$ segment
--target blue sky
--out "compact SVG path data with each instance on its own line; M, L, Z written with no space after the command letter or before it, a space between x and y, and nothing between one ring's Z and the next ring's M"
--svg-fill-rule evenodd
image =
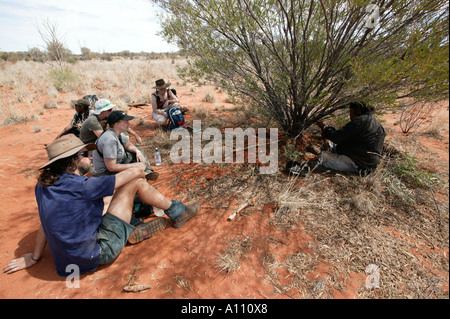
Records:
M75 53L80 54L80 47L86 47L95 52L119 52L125 50L133 52L173 52L178 50L175 46L167 44L157 33L161 29L157 13L157 9L149 0L0 0L0 51L26 51L34 47L44 50L44 43L39 34L36 25L48 20L53 25L57 26L58 33L68 49Z

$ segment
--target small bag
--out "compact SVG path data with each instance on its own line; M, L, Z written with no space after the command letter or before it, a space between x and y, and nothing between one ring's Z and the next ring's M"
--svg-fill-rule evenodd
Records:
M99 100L98 99L96 95L86 95L81 98L89 102L92 109L93 108L94 108L95 103Z

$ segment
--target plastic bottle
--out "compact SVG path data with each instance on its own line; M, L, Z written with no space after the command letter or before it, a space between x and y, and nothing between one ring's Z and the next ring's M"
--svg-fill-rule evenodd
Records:
M163 209L157 207L153 207L154 213L157 217L159 217L165 214Z
M161 155L157 147L155 150L155 164L156 166L160 166L162 163L161 159Z

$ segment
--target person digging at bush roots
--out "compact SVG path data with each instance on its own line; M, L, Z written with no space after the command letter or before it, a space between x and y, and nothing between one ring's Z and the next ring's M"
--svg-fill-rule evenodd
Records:
M340 129L337 130L333 127L327 126L322 122L315 123L322 129L322 136L332 142L332 152L327 151L323 151L318 160L309 161L301 163L291 161L287 163L286 168L290 174L298 175L304 177L312 170L318 171L323 171L329 169L344 172L366 175L375 170L381 159L384 141L386 134L383 127L373 114L374 108L364 102L353 102L349 104L349 112L350 122Z
M166 227L168 219L160 217L134 227L130 223L135 194L145 203L164 209L166 215L171 219L173 227L177 228L182 226L198 212L199 207L198 203L186 205L176 200L169 200L144 179L145 174L143 168L135 167L127 169L115 175L88 178L78 174L78 168L87 169L91 164L91 159L87 156L87 152L96 148L96 144L86 144L70 133L46 146L49 162L40 168L41 172L35 190L41 224L37 234L33 251L11 261L3 268L3 272L9 274L32 266L37 263L42 256L46 244L48 243L58 275L68 276L67 266L75 264L79 269L79 273L94 271L100 265L114 261L127 243L135 244L151 237ZM103 214L104 206L104 197L113 195L105 214Z

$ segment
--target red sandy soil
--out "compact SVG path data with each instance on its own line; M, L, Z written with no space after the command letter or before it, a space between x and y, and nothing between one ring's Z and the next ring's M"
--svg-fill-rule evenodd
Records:
M307 253L313 238L302 225L287 233L278 230L268 223L268 217L274 214L274 207L270 205L262 206L258 212L248 215L244 218L231 221L226 220L242 203L232 203L231 207L216 209L202 208L197 216L180 229L168 228L151 239L132 246L126 246L116 261L93 272L81 275L79 288L68 288L65 279L56 273L51 254L47 245L41 259L35 266L9 275L0 272L0 298L47 298L51 299L94 298L159 298L163 299L182 298L254 298L258 299L273 298L302 298L297 294L280 293L267 277L261 264L260 257L266 249L276 256L288 255L295 251L301 251ZM66 104L57 109L49 109L39 116L39 120L26 123L0 127L0 268L4 267L10 260L32 251L36 232L40 224L34 193L38 167L48 162L44 146L52 141L70 120L75 112ZM252 237L251 250L247 252L240 268L228 274L221 272L217 265L217 257L229 247L230 240L237 237L243 239ZM156 167L161 176L153 185L169 198L178 199L176 189L169 184L176 178L181 165L168 165L169 159L165 158L161 167ZM366 278L366 273L350 273L344 289L332 292L334 298L358 298L358 291ZM133 125L144 140L155 134L155 124L151 117L151 107L130 108L129 114L140 118L148 114L143 125ZM420 142L441 156L448 166L448 130L442 139L420 137ZM213 108L215 104L200 102L204 94L200 90L191 94L187 89L177 88L183 105L191 106L196 105ZM123 291L129 281L134 269L135 284L150 285L150 289L137 293ZM320 264L314 272L308 275L321 281L330 270L330 265ZM186 170L186 174L198 174L203 171L206 178L213 178L208 168L201 170ZM225 102L225 96L216 92L218 103L227 107L234 107ZM399 134L399 128L393 121L385 123L392 128L391 133ZM289 274L284 269L279 269L281 279ZM37 100L32 103L40 108L45 101ZM211 207L214 203L202 202L201 207ZM448 114L448 101L442 110ZM42 128L39 132L33 132L35 126ZM196 164L182 164L188 169ZM184 175L182 181L188 181L190 176ZM391 114L390 119L398 118L398 114ZM187 119L192 121L192 115L188 113ZM1 88L4 95L6 88Z

